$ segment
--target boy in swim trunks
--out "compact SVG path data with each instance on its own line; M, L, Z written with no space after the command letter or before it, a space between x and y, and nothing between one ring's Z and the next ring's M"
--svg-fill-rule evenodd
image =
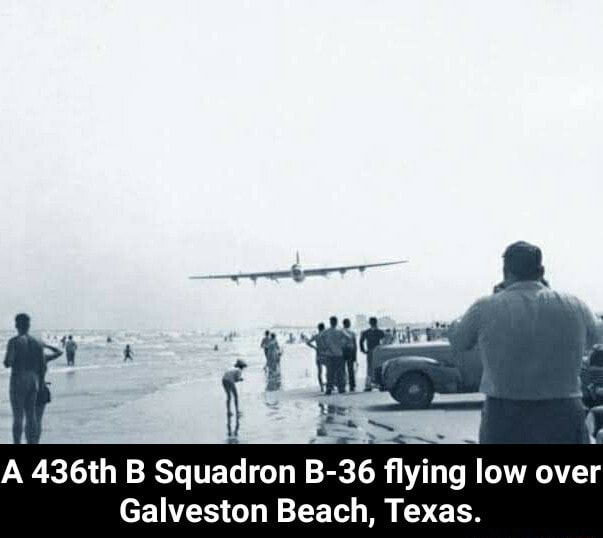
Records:
M228 369L223 375L222 382L227 398L227 412L228 416L232 416L231 407L231 399L234 397L235 409L237 417L241 416L238 403L238 395L236 387L236 383L242 381L242 370L248 366L244 361L238 359L233 368Z

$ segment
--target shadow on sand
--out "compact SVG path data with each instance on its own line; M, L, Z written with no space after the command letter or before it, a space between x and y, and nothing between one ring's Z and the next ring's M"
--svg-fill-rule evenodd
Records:
M453 402L436 402L426 409L410 409L402 407L399 403L370 405L363 408L368 411L379 412L394 412L407 411L417 412L435 410L451 410L449 411L477 410L481 409L483 405L483 401L457 401Z
M454 402L437 402L432 404L430 408L432 409L447 410L480 410L483 406L483 401L456 401Z

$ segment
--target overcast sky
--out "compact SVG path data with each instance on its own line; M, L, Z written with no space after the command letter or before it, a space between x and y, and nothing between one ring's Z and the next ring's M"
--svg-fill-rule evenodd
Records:
M2 198L0 217L0 327L10 328L16 311L30 311L38 328L169 328L244 327L276 322L305 323L335 314L388 313L401 320L444 319L460 314L476 297L489 292L500 276L501 254L508 243L521 238L541 244L551 284L584 298L594 309L602 310L603 186L603 3L595 1L291 1L0 1L0 175ZM298 249L306 266L409 258L409 265L322 280L245 283L188 281L188 274L288 268Z

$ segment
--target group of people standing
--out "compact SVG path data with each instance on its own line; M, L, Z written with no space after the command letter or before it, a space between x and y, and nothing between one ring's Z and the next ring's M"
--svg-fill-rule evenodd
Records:
M280 375L280 362L283 352L282 348L279 344L275 333L270 333L270 331L266 331L260 345L264 352L266 360L265 370L270 380Z
M365 392L373 389L372 362L373 350L379 345L386 335L377 325L377 319L373 317L369 320L370 327L361 333L359 342L355 333L351 328L351 323L349 319L344 319L342 328L338 328L338 319L335 315L329 319L328 329L323 322L318 324L318 332L305 343L316 351L316 360L318 379L320 390L329 396L336 387L339 394L346 393L346 387L353 393L356 389L356 371L358 363L358 349L367 356L367 372L365 386ZM326 384L323 375L323 370L326 370Z

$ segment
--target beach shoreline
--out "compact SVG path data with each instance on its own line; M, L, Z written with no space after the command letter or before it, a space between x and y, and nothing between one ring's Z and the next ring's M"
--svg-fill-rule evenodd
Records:
M432 407L426 410L403 410L388 393L379 391L326 395L319 392L315 379L313 352L304 345L286 345L282 363L282 390L273 390L263 371L264 359L254 338L241 338L229 343L203 337L184 335L167 339L163 334L138 336L136 347L138 353L134 362L125 364L119 355L123 345L132 336L108 344L98 339L82 340L74 368L67 368L61 360L51 365L47 378L51 383L53 398L45 413L41 442L49 444L184 444L260 443L269 444L297 443L302 444L386 443L405 444L476 443L482 397L478 394L436 395ZM227 416L225 395L220 380L222 372L238 358L244 358L250 365L239 388L242 414L241 420ZM4 372L5 389L0 399L0 442L11 443L11 413L8 398L8 374ZM364 377L365 361L361 357L357 377L359 383ZM212 350L219 342L219 351Z

